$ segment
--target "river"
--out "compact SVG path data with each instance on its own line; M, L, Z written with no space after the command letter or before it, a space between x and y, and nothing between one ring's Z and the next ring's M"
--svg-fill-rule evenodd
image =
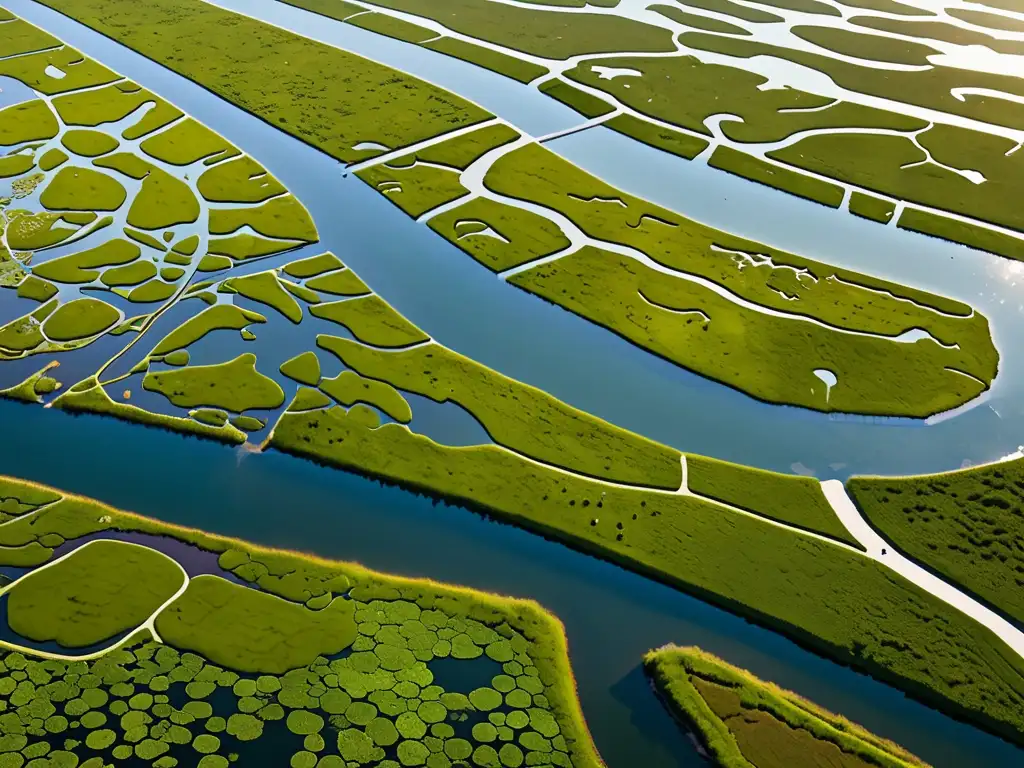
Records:
M695 644L846 715L939 766L985 766L1018 762L1021 753L1012 746L909 700L895 690L810 653L779 636L673 590L531 534L358 477L273 452L256 456L217 444L93 416L72 417L56 411L0 401L0 472L43 482L160 519L262 543L357 561L388 572L432 578L538 600L565 621L584 710L601 752L612 768L668 768L703 764L646 686L639 663L642 652L665 643ZM779 469L801 462L826 476L858 471L910 471L957 466L964 459L982 460L1008 451L1021 434L993 409L997 400L934 426L876 424L864 419L845 421L790 408L769 407L658 360L585 321L509 287L354 178L342 179L336 162L229 105L186 80L71 21L27 0L11 0L7 7L185 109L254 156L305 202L319 225L324 247L335 251L377 291L439 341L606 418L679 447ZM769 200L787 197L743 183L752 193ZM61 368L62 379L78 362L84 355L75 352ZM981 259L962 248L952 260Z

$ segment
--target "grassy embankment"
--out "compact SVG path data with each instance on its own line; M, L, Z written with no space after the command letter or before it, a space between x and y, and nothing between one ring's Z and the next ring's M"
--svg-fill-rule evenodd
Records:
M853 477L847 483L851 496L873 526L903 553L986 602L1019 626L1024 626L1024 459L935 475L903 477Z
M92 661L37 661L32 654L0 653L5 672L25 671L37 685L0 689L0 700L10 703L0 718L5 751L30 759L75 719L81 736L49 755L54 760L96 768L107 758L157 760L178 745L191 745L204 768L224 768L232 743L254 741L269 733L292 732L280 764L339 766L349 763L422 765L432 753L485 765L547 764L593 768L602 764L588 733L577 698L563 630L557 619L533 602L376 573L357 565L273 550L132 515L87 499L0 477L0 493L6 505L24 514L43 504L53 505L24 520L13 520L0 531L0 562L19 561L30 547L41 564L51 556L50 544L106 531L136 532L172 538L218 554L220 567L260 589L249 589L213 574L194 577L183 595L157 616L156 627L164 642L155 644L142 631ZM435 683L431 663L436 659L471 660L485 657L501 668L489 684L467 691L448 690ZM92 626L60 621L60 601L49 600L34 620L56 625L73 646L82 646ZM134 575L151 587L154 571L116 573L93 557L97 579L115 581ZM66 576L61 564L14 585L12 597L51 573ZM66 561L69 565L95 547L126 552L131 544L92 544ZM83 588L57 578L56 588L70 593ZM173 563L149 550L138 549L172 567ZM93 684L79 687L75 681L88 677Z
M715 763L723 768L768 768L772 766L799 765L803 768L824 768L841 765L845 768L928 768L926 764L894 743L878 737L861 727L820 707L792 692L782 689L697 648L664 647L650 652L644 658L645 670L666 706L683 725L692 729Z

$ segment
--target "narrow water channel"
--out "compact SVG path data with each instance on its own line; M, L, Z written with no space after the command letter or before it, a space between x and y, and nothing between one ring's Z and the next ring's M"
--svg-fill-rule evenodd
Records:
M162 520L268 545L360 562L369 567L406 576L421 576L537 600L565 622L584 713L609 768L677 768L703 764L648 688L639 663L643 652L666 643L696 644L760 676L786 686L900 744L940 768L978 768L1019 763L1022 753L1011 745L905 698L900 692L804 650L780 636L662 585L526 532L347 473L274 452L256 455L211 442L95 416L72 416L53 410L0 401L0 472L46 483Z

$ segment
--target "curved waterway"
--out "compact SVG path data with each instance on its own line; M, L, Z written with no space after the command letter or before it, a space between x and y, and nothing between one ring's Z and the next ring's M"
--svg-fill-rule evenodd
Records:
M196 116L256 158L306 204L320 228L323 246L335 251L380 294L440 342L590 412L677 448L782 471L812 471L822 478L862 473L899 474L945 470L1006 455L1024 441L1024 357L1020 357L1023 274L1017 264L947 243L863 221L647 148L598 128L551 143L553 148L617 184L695 217L821 259L895 278L968 301L990 317L1003 358L996 386L984 402L937 423L823 414L789 407L770 406L662 361L596 326L507 285L424 226L415 223L353 175L343 176L337 162L227 103L184 78L69 19L26 0L12 0L9 8ZM538 92L454 59L316 17L316 26L344 38L347 46L368 54L368 40L381 59L425 76L428 64L437 68L432 79L536 130L564 127L568 111ZM279 4L271 8L299 12Z
M674 768L705 765L648 688L639 663L643 652L665 643L696 644L756 674L790 688L898 742L939 768L964 768L1017 764L1021 754L1015 747L910 700L896 690L807 652L780 636L662 585L526 532L347 473L274 452L259 454L97 416L76 416L0 400L0 422L8 439L0 441L0 470L164 520L272 546L294 548L332 558L355 560L382 571L435 579L538 600L564 621L584 711L600 751L611 768Z

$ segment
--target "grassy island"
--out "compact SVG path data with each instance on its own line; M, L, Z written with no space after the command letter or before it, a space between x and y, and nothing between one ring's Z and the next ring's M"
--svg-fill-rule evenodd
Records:
M926 764L894 743L880 738L840 716L826 710L790 691L784 690L697 648L667 646L646 654L644 666L653 686L674 716L687 728L691 730L714 763L723 768L765 768L788 765L804 768L929 768Z
M181 765L223 768L253 741L264 764L310 766L428 766L468 764L512 767L526 765L598 768L603 765L591 740L578 703L563 630L557 619L533 602L373 572L358 565L263 548L129 514L91 500L0 477L0 493L6 504L21 503L30 517L0 528L0 563L11 563L29 540L41 552L38 568L5 587L12 630L40 639L55 636L66 651L55 653L0 640L0 762L11 767L45 755L49 764L94 768L136 759L159 768ZM436 683L432 663L441 659L493 667L490 685L452 691ZM205 571L186 576L182 566L149 544L171 542L192 563L206 561ZM91 539L51 566L43 539L75 545L88 535ZM76 653L72 650L110 637L115 630L128 633L97 652ZM88 621L69 611L63 600L88 600ZM111 601L105 587L128 586Z
M1024 458L941 474L912 477L855 477L846 482L851 496L873 526L905 554L981 599L1020 626L1024 626Z

